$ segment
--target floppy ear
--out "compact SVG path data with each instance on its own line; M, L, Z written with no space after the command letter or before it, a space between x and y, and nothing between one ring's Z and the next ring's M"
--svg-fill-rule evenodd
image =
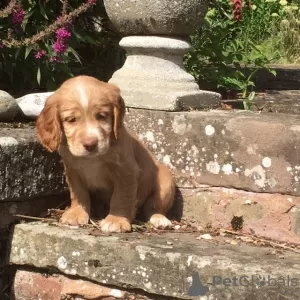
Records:
M117 105L114 105L113 112L114 110L114 134L116 139L118 139L119 130L123 125L124 118L125 114L125 103L123 99L120 94Z
M58 97L56 93L54 93L47 99L44 107L37 119L36 124L37 135L40 142L49 152L53 152L57 150L59 146L61 139L61 126L58 115Z
M121 96L119 88L113 85L110 85L114 88L109 92L109 98L113 106L113 128L115 139L118 139L119 135L119 129L123 127L123 123L125 114L125 103L122 97Z

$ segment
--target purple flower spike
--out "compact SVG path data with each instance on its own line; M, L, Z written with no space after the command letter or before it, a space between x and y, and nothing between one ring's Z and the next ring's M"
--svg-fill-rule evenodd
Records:
M63 28L59 28L56 32L56 35L57 39L67 39L71 37L71 33L64 27L61 27Z
M56 32L56 40L54 44L53 45L53 50L58 54L62 54L66 52L68 48L68 41L71 36L71 34L66 27L60 27Z
M57 39L53 46L54 52L58 53L62 53L66 52L66 51L68 47L67 43L62 39Z
M19 6L17 6L14 11L12 15L12 23L15 25L19 25L23 22L25 14L24 10Z

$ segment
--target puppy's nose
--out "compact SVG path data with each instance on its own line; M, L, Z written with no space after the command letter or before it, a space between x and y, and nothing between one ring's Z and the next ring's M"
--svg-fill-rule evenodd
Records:
M90 138L85 139L83 143L84 148L88 151L90 152L95 150L98 144L98 139L94 137L90 137Z

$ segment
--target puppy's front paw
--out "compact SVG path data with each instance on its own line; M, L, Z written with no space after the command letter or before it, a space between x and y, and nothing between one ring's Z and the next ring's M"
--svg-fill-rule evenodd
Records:
M111 215L109 215L99 223L102 231L105 232L109 233L116 232L120 233L121 232L130 232L131 230L131 225L128 219L123 217L119 217Z
M153 214L150 219L150 223L156 228L162 229L171 228L172 226L172 224L170 220L163 215L161 214Z
M60 220L60 223L64 224L75 225L83 225L88 224L89 220L89 216L87 212L80 206L75 206L77 207L71 207L64 212Z

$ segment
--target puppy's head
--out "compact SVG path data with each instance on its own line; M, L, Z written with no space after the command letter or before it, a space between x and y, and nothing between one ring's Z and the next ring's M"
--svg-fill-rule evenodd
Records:
M45 106L38 118L36 125L38 137L41 143L48 151L52 152L57 150L61 143L66 143L69 150L74 156L79 156L86 157L106 154L110 147L112 139L118 139L123 124L123 120L125 113L125 104L120 94L120 90L114 85L102 82L93 77L85 76L78 76L64 82L60 88L46 100Z

